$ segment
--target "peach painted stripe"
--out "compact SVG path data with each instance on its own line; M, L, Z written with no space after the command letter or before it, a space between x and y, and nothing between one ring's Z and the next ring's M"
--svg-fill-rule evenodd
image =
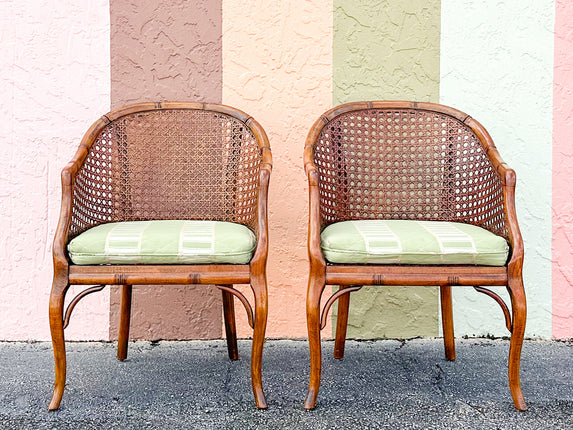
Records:
M223 0L223 102L246 111L262 124L270 138L274 161L270 190L270 243L268 267L269 299L268 337L306 337L305 303L308 271L306 244L307 224L307 189L302 166L302 151L306 135L311 125L320 114L332 106L332 47L333 33L332 2L321 0L293 0L289 1L271 0L252 2ZM237 310L239 336L250 336L252 332L247 326L243 313Z
M553 145L552 228L552 265L553 287L552 292L553 338L573 338L573 193L572 182L573 162L573 3L569 0L557 0L555 12L554 73L553 98Z

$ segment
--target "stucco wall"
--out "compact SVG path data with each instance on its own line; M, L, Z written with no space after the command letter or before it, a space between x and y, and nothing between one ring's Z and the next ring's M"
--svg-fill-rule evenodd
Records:
M112 107L137 101L175 99L222 101L251 113L269 133L275 163L270 189L269 337L306 337L305 302L308 269L306 245L307 223L307 187L301 157L306 133L316 118L334 104L361 99L410 99L438 101L464 110L486 125L506 161L518 172L518 215L526 245L525 282L529 308L527 336L573 338L573 209L571 189L573 117L573 3L566 0L500 0L492 3L467 0L397 1L304 0L244 2L228 0L161 1L109 0L47 2L0 1L0 146L0 340L49 340L47 305L52 273L51 244L60 207L60 170L71 157L88 125ZM219 337L222 333L220 295L217 290L169 287L160 291L138 287L134 293L133 337L158 338ZM352 293L349 336L355 337L404 337L439 334L438 301L434 289L388 288ZM506 335L501 312L492 300L468 289L454 289L455 335ZM117 329L117 298L106 291L82 299L66 332L67 339L108 339ZM251 336L241 307L237 304L240 336Z
M49 340L48 313L48 298L52 280L51 245L60 207L60 170L72 157L84 132L101 113L109 110L109 5L107 0L96 0L84 3L70 0L57 2L41 0L33 2L13 1L0 1L0 117L0 140L1 144L0 161L0 340ZM89 296L75 310L83 317L73 320L66 332L68 339L108 339L108 293Z
M413 100L437 102L439 97L440 19L440 1L419 0L406 2L384 1L375 3L367 0L334 0L334 48L333 91L334 105L353 101L368 100ZM351 295L348 336L358 338L436 336L438 332L438 293L435 287L366 287Z

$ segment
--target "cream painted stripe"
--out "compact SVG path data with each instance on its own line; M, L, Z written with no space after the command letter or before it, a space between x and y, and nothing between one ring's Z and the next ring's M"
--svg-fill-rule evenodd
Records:
M549 337L551 333L551 240L551 167L553 47L554 0L508 0L496 2L467 0L442 0L440 102L460 109L473 116L487 128L505 160L517 172L517 210L525 245L524 277L529 309L526 335ZM454 306L460 312L454 312L456 335L507 335L501 316L487 297L476 296L475 292L462 289L454 289ZM483 318L491 314L496 318Z
M332 41L333 35L332 2L323 0L249 1L223 0L223 102L246 111L262 124L270 138L274 161L270 190L270 243L268 267L269 299L269 322L266 334L271 337L305 337L307 333L304 315L308 268L306 245L307 190L305 177L302 173L302 151L307 133L312 124L332 104ZM239 335L246 336L252 333L241 313L237 311Z

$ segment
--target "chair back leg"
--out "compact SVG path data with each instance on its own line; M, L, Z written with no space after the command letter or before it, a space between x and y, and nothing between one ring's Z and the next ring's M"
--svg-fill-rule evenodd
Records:
M440 286L440 297L442 317L443 336L445 351L445 358L450 361L455 360L455 346L454 335L453 316L452 303L451 286Z
M234 297L229 291L221 290L222 294L222 298L224 318L225 329L229 360L238 360L239 358L237 340L236 327L234 303Z
M122 361L127 358L130 324L132 292L132 285L121 285L121 298L120 319L117 350L117 358Z
M344 357L345 340L346 338L349 308L350 298L350 293L339 296L338 303L337 319L336 328L335 339L334 354L334 358L341 359Z

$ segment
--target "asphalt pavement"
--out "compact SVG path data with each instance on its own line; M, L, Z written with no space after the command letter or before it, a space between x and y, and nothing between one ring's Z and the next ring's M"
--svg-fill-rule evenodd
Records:
M0 343L0 429L334 429L573 429L573 342L527 340L523 348L521 373L522 389L530 410L521 413L514 408L507 382L507 358L509 341L500 339L456 339L457 358L453 363L444 360L442 339L414 339L408 340L348 341L344 360L332 358L333 341L323 341L323 367L322 382L316 409L308 412L302 408L308 382L309 358L307 341L267 340L264 351L263 378L269 409L256 410L250 384L250 340L239 341L240 361L232 362L227 359L225 341L149 342L130 342L128 359L124 362L115 360L115 344L100 342L68 342L68 380L60 410L51 413L47 409L53 381L53 357L50 343Z

